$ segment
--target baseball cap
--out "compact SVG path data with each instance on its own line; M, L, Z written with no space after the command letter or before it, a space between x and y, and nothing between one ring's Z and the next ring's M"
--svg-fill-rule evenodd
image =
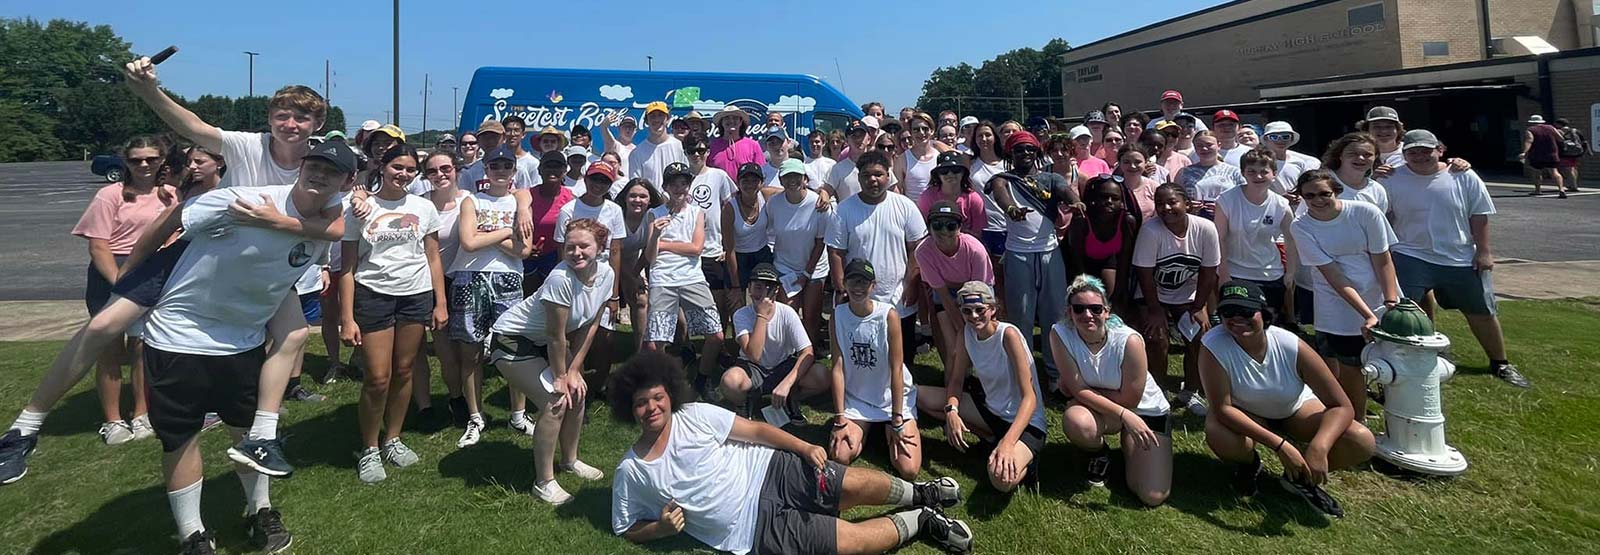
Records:
M356 171L356 162L355 155L351 148L343 144L332 142L324 142L312 148L301 160L320 159L330 162L342 173L351 174Z
M556 166L567 167L566 157L560 152L554 151L541 154L538 166L541 168L548 166Z
M880 124L880 128L886 132L897 133L903 129L901 122L897 119L893 117L885 117Z
M1045 117L1036 115L1031 117L1026 120L1025 129L1031 130L1042 127L1049 127L1049 122Z
M939 219L953 219L959 223L965 220L956 204L946 200L942 200L935 203L929 210L927 218L929 222Z
M1084 117L1084 124L1097 123L1106 124L1107 121L1103 112L1099 110L1095 110L1087 113Z
M1175 100L1181 103L1185 100L1179 91L1170 89L1163 92L1160 100Z
M655 101L647 104L644 111L646 117L654 112L659 112L670 116L670 110L666 103L659 101Z
M805 175L805 164L799 160L794 158L789 158L781 164L778 174L780 177L793 174Z
M736 173L737 178L741 179L747 175L754 175L758 177L764 177L764 173L761 166L759 164L747 162L738 166Z
M1212 120L1214 124L1218 122L1230 120L1238 123L1240 120L1239 116L1231 110L1223 109L1214 113Z
M569 146L561 151L564 157L571 158L569 157L580 156L587 157L590 153L589 149L581 146Z
M959 122L959 127L965 127L978 124L980 120L974 116L967 116L962 118Z
M1180 112L1173 116L1172 120L1187 119L1194 121L1199 119L1195 116L1187 112Z
M859 278L875 281L875 272L871 263L863 258L855 258L848 263L844 271L844 276L846 279Z
M1154 125L1153 129L1157 131L1161 131L1170 128L1176 128L1180 126L1173 121L1164 119Z
M1437 148L1440 144L1436 136L1430 131L1423 129L1414 129L1406 132L1403 136L1401 142L1403 151L1416 147Z
M788 136L782 127L770 127L763 136L763 142L776 138L780 138L786 141L788 140Z
M477 134L492 133L504 135L505 131L504 127L500 122L492 120L486 120L479 125L477 132Z
M363 131L367 131L369 132L377 130L382 125L379 121L369 119L364 121L361 125L359 129Z
M620 126L624 124L631 124L637 126L637 119L630 115L623 115L620 119L618 125Z
M1398 112L1393 108L1385 106L1378 106L1370 109L1366 115L1365 121L1368 122L1383 120L1387 120L1396 122L1400 122Z
M687 177L692 180L694 175L687 164L680 162L673 162L665 167L663 171L663 184L670 181L676 177Z
M858 122L864 127L876 130L881 128L881 121L875 116L868 115L861 118Z
M328 132L324 136L324 141L332 141L336 140L341 141L347 141L347 136L343 131L337 130Z
M436 144L441 143L457 143L456 137L452 134L444 133L436 140Z
M485 164L491 163L500 160L505 160L515 162L516 158L514 152L510 146L502 144L490 151L484 159Z
M406 136L404 132L398 126L391 124L380 126L376 131L376 133L381 133L389 136L400 142L405 142Z
M603 177L609 182L614 182L616 178L616 171L610 163L602 161L598 161L591 164L585 172L585 177L598 175Z
M764 281L774 283L781 283L779 274L773 264L767 262L763 262L756 265L751 272L751 281Z
M1261 288L1254 283L1244 280L1231 280L1221 285L1218 305L1219 309L1230 307L1238 307L1257 310L1264 310L1268 305L1267 300Z
M978 304L993 305L996 301L991 287L985 282L975 280L965 282L958 291L956 295L960 305Z
M1091 131L1084 125L1078 125L1071 128L1068 132L1069 139L1075 139L1081 136L1092 136Z

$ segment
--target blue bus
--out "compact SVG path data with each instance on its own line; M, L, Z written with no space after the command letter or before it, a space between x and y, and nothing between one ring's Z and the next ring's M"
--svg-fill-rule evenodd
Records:
M602 151L605 135L599 128L610 114L631 115L642 124L635 141L642 141L646 134L642 131L643 108L652 101L667 102L675 119L695 110L708 120L727 105L736 106L750 115L751 124L746 136L761 136L769 113L781 113L792 138L805 145L804 137L814 129L826 133L847 128L848 123L863 116L860 107L835 88L811 75L485 67L476 70L463 103L459 132L474 132L483 121L517 115L525 119L530 138L548 125L569 133L574 126L583 125L592 131L595 152Z

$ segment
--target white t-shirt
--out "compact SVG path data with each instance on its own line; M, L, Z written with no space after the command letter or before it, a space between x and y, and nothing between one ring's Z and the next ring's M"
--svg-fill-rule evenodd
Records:
M793 308L786 304L774 302L774 312L766 324L765 335L766 339L760 360L753 361L765 368L785 373L788 368L778 368L778 365L791 356L812 345L799 315ZM733 322L736 338L750 334L756 322L756 313L753 305L747 305L737 310L733 317ZM746 358L742 349L739 358Z
M766 221L773 241L773 262L780 275L780 279L787 294L791 295L798 294L808 280L826 278L830 269L825 245L813 271L808 276L805 271L817 240L826 240L834 219L833 211L817 212L815 208L820 197L814 192L805 190L805 198L798 204L790 203L785 193L770 198L764 208Z
M299 279L329 246L327 242L255 226L236 225L227 208L236 200L258 203L265 194L283 215L304 219L290 198L293 185L259 186L236 185L228 188L218 188L187 201L182 211L183 237L191 242L175 266L158 302L145 317L143 337L148 344L163 351L206 356L225 356L245 352L264 343L266 324Z
M885 422L890 420L893 412L893 398L890 372L900 372L903 380L903 404L898 411L906 418L915 418L914 408L917 404L917 389L908 368L902 360L901 368L890 368L890 339L888 331L888 314L892 305L875 301L872 311L865 317L857 316L847 304L836 305L831 320L843 360L845 379L845 400L844 415L853 420L872 422Z
M1175 179L1184 189L1190 200L1205 202L1214 202L1225 190L1245 185L1246 181L1237 166L1221 161L1207 168L1196 164L1188 166L1179 171Z
M762 166L764 179L763 186L773 188L782 188L779 172L780 168L773 166L769 163L763 161ZM817 173L811 164L807 163L805 167L805 174L808 180L807 187L811 189L819 188L823 182L822 177L826 173ZM831 164L827 169L831 169Z
M1006 252L1029 253L1049 252L1057 250L1059 244L1056 236L1054 224L1042 211L1021 200L1021 196L1026 193L1019 192L1024 186L1016 184L1013 180L1002 179L994 183L995 187L1009 187L1014 203L1029 209L1021 220L1016 220L1006 217L1006 239L1005 248ZM1066 183L1066 178L1057 174L1045 172L1031 174L1042 189L1056 191L1060 183Z
M820 189L825 182L826 178L837 163L835 160L822 156L817 156L806 162L807 170L807 175L809 179L807 186L813 190Z
M706 217L706 233L702 257L715 258L722 256L724 249L722 239L721 218L723 206L736 193L736 184L722 169L707 165L692 181L689 192L690 201L701 209Z
M1270 186L1275 193L1284 194L1295 189L1299 178L1303 173L1321 167L1321 159L1291 150L1286 152L1285 160L1276 162L1276 180Z
M1132 265L1141 268L1153 268L1159 301L1171 305L1187 304L1195 299L1200 268L1214 268L1220 264L1220 248L1215 226L1212 221L1193 215L1187 215L1189 225L1184 237L1177 237L1159 217L1143 223L1136 242Z
M346 212L344 241L357 243L359 260L354 269L356 281L374 292L394 296L404 296L418 294L433 289L424 243L424 236L438 231L442 221L432 202L419 196L408 194L398 200L386 200L376 195L367 197L373 211L364 219L356 217L353 211Z
M983 231L1002 232L1006 231L1009 219L1001 209L988 191L988 183L993 176L1005 172L1005 164L1002 160L992 164L986 163L980 159L974 159L969 167L971 184L974 190L979 192L983 199L987 220Z
M826 176L825 182L835 190L837 200L841 201L859 193L861 189L858 170L855 161L847 158L837 162ZM888 171L889 185L899 183L892 170Z
M525 337L540 345L547 345L550 337L547 325L546 303L567 307L569 311L563 333L570 333L579 329L597 317L610 297L614 287L614 275L609 265L597 262L593 264L596 270L591 283L585 285L567 262L563 260L552 269L539 289L532 295L524 299L501 315L491 328L495 333Z
M1387 252L1397 238L1380 210L1369 202L1343 201L1343 209L1330 221L1320 221L1307 214L1298 217L1291 227L1301 263L1309 268L1313 281L1315 329L1320 332L1351 336L1360 335L1364 320L1333 288L1317 267L1334 263L1349 282L1354 285L1371 310L1382 305L1382 292L1369 255Z
M649 269L649 283L651 287L676 286L705 283L705 277L701 270L699 256L686 256L660 249L654 262ZM649 213L649 220L653 221L670 215L672 221L660 233L659 242L692 242L696 225L704 225L704 213L694 203L688 202L683 209L675 213L670 213L668 205L664 204L651 209Z
M658 192L664 195L663 184L663 177L666 166L674 162L688 163L680 141L669 134L661 144L652 143L648 138L636 145L634 149L626 158L628 173L632 178L647 178Z
M1396 252L1434 264L1457 267L1471 267L1476 253L1476 245L1471 234L1471 216L1496 214L1496 210L1484 183L1474 171L1452 173L1445 168L1432 175L1419 175L1402 165L1397 167L1388 179L1386 187L1391 204L1389 214L1398 241L1393 247Z
M539 157L526 152L516 157L516 173L513 179L512 189L528 189L541 183L542 179L538 171Z
M227 162L227 170L218 183L217 188L225 188L240 185L258 186L281 185L294 185L299 174L299 162L292 168L281 168L271 157L270 149L271 133L262 133L227 131L219 129L222 141L222 156Z
M674 501L684 511L684 532L714 549L743 555L753 548L758 505L770 460L775 451L771 448L729 439L735 416L730 410L706 403L687 403L672 413L668 444L658 459L646 461L630 447L617 466L613 479L612 524L614 534L621 535L638 522L657 520L667 503Z
M1292 214L1286 199L1268 189L1264 203L1258 205L1249 201L1245 195L1246 187L1236 187L1225 192L1217 200L1217 210L1226 214L1228 222L1226 250L1230 276L1255 281L1271 281L1283 278L1284 266L1277 245L1283 242L1283 224Z
M507 228L511 228L515 225L517 205L514 195L510 193L500 197L495 197L486 192L479 192L472 195L478 232L485 233ZM458 237L458 252L453 265L449 267L449 272L467 271L480 272L512 272L521 273L522 269L520 260L501 251L498 247L491 245L476 251L468 251L464 245L460 245Z
M1298 353L1300 340L1293 332L1274 326L1265 327L1268 347L1263 360L1259 362L1242 348L1224 326L1215 326L1202 336L1202 345L1214 355L1229 379L1232 403L1239 409L1262 418L1281 419L1290 417L1307 401L1315 398L1315 394L1305 383L1298 370Z
M985 405L993 414L1014 423L1022 402L1021 385L1017 383L1010 356L1005 348L1004 337L1007 329L1018 330L1015 326L1006 322L998 322L996 332L987 339L979 339L974 328L969 325L963 327L963 340L973 373L981 384L985 399ZM1036 400L1036 405L1027 423L1041 431L1047 430L1044 400L1031 354L1027 359L1029 382L1025 387L1031 388ZM1004 435L1009 430L992 430L999 435ZM1022 344L1026 347L1030 340L1021 337Z
M1243 144L1236 144L1236 146L1230 149L1225 149L1218 145L1218 160L1236 167L1241 166L1240 162L1243 154L1251 150L1251 147ZM1198 155L1192 152L1188 155L1192 163L1199 163Z
M626 240L629 235L621 207L609 200L602 200L599 207L589 205L580 198L575 198L560 208L553 236L554 241L559 244L565 243L566 224L575 219L593 219L608 229L609 236L605 244L599 245L599 252L597 259L602 263L608 263L611 255L609 249L611 241Z
M872 298L896 307L901 303L908 266L908 243L913 244L927 236L927 228L915 204L904 196L888 190L883 200L876 204L866 204L857 194L838 204L836 222L828 237L827 246L843 250L842 260L847 263L854 258L864 258L872 264L877 278ZM915 313L915 304L900 307L902 317Z
M1357 200L1367 202L1378 207L1381 212L1387 213L1390 209L1387 188L1382 184L1375 180L1368 178L1364 186L1358 189L1345 182L1335 174L1335 180L1343 186L1342 192L1338 195L1341 200Z

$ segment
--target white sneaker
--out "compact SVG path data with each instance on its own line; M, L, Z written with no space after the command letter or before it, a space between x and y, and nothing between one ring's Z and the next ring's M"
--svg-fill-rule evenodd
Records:
M420 461L420 457L416 453L400 442L400 438L392 438L382 446L382 452L383 458L392 464L398 467L408 467Z
M569 464L561 464L559 469L571 472L583 479L589 481L598 481L604 479L604 473L600 470L587 464L580 460L576 460Z
M464 432L457 443L458 448L464 448L474 445L479 442L481 433L485 425L481 416L473 415L468 421Z
M1197 417L1204 418L1208 413L1208 407L1203 396L1197 393L1184 391L1177 396L1178 403L1183 405L1187 411Z
M103 423L98 432L105 444L110 445L118 445L129 442L135 438L131 427L124 421L117 421Z
M359 479L365 483L372 484L385 480L387 476L382 461L382 456L378 448L368 448L359 453L357 468Z
M147 414L136 417L132 420L130 426L134 440L141 440L151 438L155 435Z
M557 506L567 503L573 499L572 495L566 492L556 481L552 480L544 484L536 484L533 490L535 495L541 500Z
M531 437L535 436L535 421L525 417L511 418L507 425L513 430L521 434Z
M203 418L202 431L213 429L223 424L223 423L218 414L213 412L206 412Z

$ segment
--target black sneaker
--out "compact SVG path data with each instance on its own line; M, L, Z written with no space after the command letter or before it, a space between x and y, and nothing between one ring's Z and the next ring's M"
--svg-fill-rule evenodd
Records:
M13 429L0 436L0 484L8 484L18 481L27 474L27 458L34 450L38 442L37 434L25 436L18 430Z
M931 509L924 509L920 529L921 533L950 553L965 554L971 553L974 541L971 528L964 522L951 518L939 511Z
M1259 490L1258 480L1262 470L1262 461L1258 455L1252 463L1236 464L1232 476L1231 482L1234 490L1241 496L1254 496Z
M326 396L321 394L312 392L299 385L297 385L287 391L285 395L285 400L314 403L321 402L326 400Z
M1087 480L1091 485L1098 486L1103 486L1105 485L1110 463L1109 450L1106 446L1102 445L1101 449L1090 456L1086 469Z
M208 530L194 533L180 543L180 550L179 555L215 555L214 535Z
M294 467L288 463L283 454L281 440L277 439L267 440L246 438L227 450L228 457L235 462L245 465L262 474L277 478L287 478L294 472Z
M255 514L246 517L247 535L255 547L269 554L279 553L292 545L292 536L284 525L280 512L270 508L263 508Z
M448 404L452 424L459 429L465 429L468 420L470 416L466 401L463 397L454 397L449 399Z
M913 485L914 489L913 505L931 508L947 508L958 504L961 498L959 485L952 477L941 477L932 481L918 482Z
M1496 377L1504 381L1513 386L1526 389L1531 387L1531 383L1519 372L1515 366L1509 363L1500 363L1492 365L1491 373Z
M808 423L798 401L791 396L786 403L785 408L786 413L792 424L806 424Z
M1342 507L1326 491L1304 479L1292 480L1280 476L1280 482L1286 490L1296 494L1306 501L1314 508L1326 515L1333 518L1341 518L1345 515Z

